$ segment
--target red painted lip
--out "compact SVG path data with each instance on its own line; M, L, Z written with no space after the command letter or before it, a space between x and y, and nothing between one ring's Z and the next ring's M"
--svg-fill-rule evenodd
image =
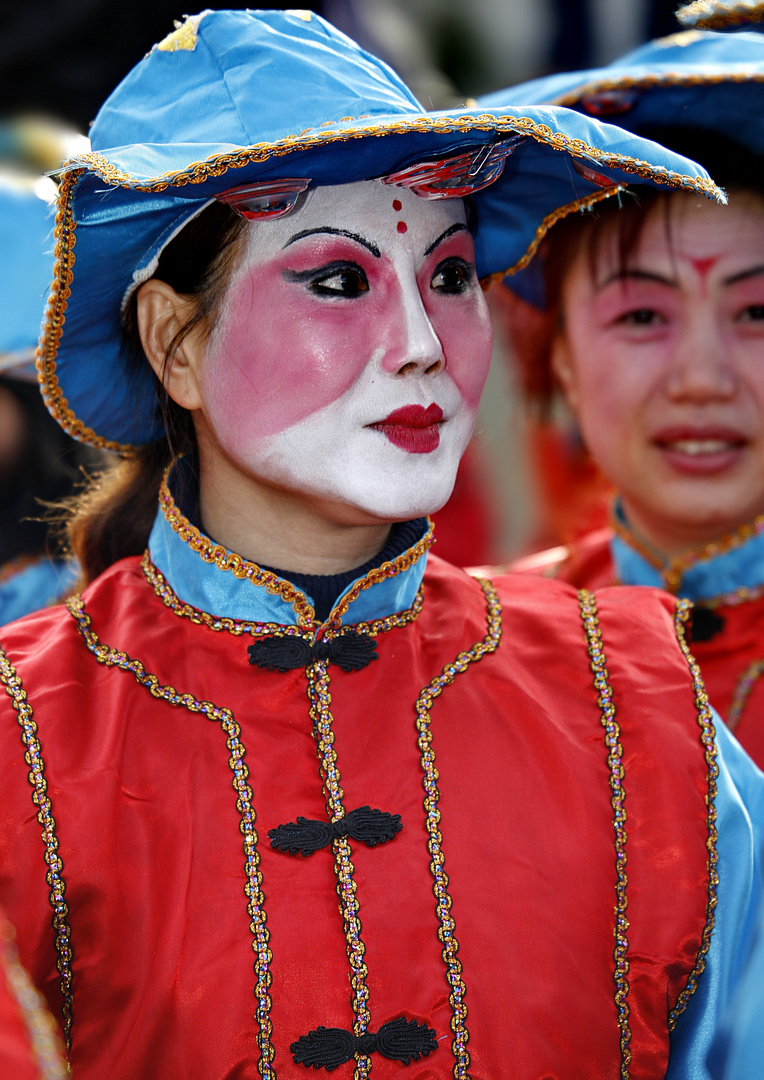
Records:
M393 411L383 420L368 426L385 435L390 442L409 453L430 453L438 448L440 440L440 425L443 420L442 408L433 403L426 408L420 405L407 405Z
M679 472L692 475L710 475L726 471L738 463L749 442L748 438L738 430L721 426L707 426L699 427L677 426L660 430L653 438L652 442L666 462ZM682 442L716 442L728 444L715 450L694 453L676 444Z

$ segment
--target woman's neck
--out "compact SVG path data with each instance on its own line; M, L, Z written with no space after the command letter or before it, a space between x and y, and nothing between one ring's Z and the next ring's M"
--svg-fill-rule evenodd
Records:
M203 531L216 541L250 561L281 570L313 575L337 575L364 564L385 547L391 528L390 523L363 519L366 515L351 508L328 507L318 497L295 493L268 486L244 474L232 463L217 455L207 461L202 454L199 490L199 507Z
M653 518L646 519L628 499L620 496L620 510L627 533L639 544L652 551L659 561L669 564L694 555L700 557L705 548L714 547L727 541L737 533L758 520L754 518L720 523L691 522L687 524L657 521Z

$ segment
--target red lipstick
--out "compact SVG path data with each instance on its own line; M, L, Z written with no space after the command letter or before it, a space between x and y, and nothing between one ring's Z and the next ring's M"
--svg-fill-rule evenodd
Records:
M443 420L442 408L433 403L426 408L420 405L407 405L393 411L383 420L369 426L385 435L390 442L409 453L430 453L438 448L440 439L439 425Z

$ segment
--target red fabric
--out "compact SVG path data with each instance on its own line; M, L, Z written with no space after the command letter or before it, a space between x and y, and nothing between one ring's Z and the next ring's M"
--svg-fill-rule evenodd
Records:
M736 605L721 605L714 610L724 618L724 627L709 640L691 642L691 649L701 667L706 689L711 702L722 717L727 717L738 682L752 663L764 659L764 597ZM614 584L615 576L610 550L611 530L603 529L590 534L568 548L551 550L548 556L543 552L519 561L511 569L524 575L550 576L580 588L596 589ZM764 769L764 679L759 678L753 688L733 732L759 767Z
M133 1078L257 1078L253 955L244 890L242 842L224 735L218 724L153 697L126 672L95 663L67 611L54 609L23 619L1 635L35 709L67 886L74 959L73 1074L80 1080ZM615 861L606 750L575 592L564 584L508 577L499 581L505 626L502 646L458 675L431 707L445 862L466 989L472 1078L496 1080L510 1061L517 1080L619 1077L619 1043L613 984ZM329 849L301 858L270 849L266 830L301 816L326 820L302 669L282 674L249 666L246 637L217 632L174 615L149 589L136 560L124 560L85 593L94 629L103 642L137 658L164 684L232 709L241 729L254 797L270 941L274 1068L284 1080L310 1075L291 1061L289 1044L318 1025L352 1027L346 952ZM429 868L414 703L423 687L486 633L484 597L477 583L434 557L427 563L425 606L416 622L378 636L379 660L357 673L331 669L333 731L346 809L367 804L402 816L404 830L382 847L353 846L373 1030L402 1014L436 1029L439 1050L405 1070L409 1080L452 1077L451 1016ZM706 910L706 772L687 664L675 642L671 601L649 589L604 591L600 620L625 753L633 1079L663 1076L668 1052L666 1020L698 951ZM15 714L4 694L0 699L0 892L17 925L23 958L60 1016L61 1008L41 845ZM381 1080L401 1076L401 1064L373 1055L373 1075ZM350 1080L352 1062L331 1075Z
M9 1080L40 1080L40 1074L35 1063L28 1029L24 1021L18 1001L8 981L8 967L9 961L6 942L6 934L11 929L0 911L0 1076Z

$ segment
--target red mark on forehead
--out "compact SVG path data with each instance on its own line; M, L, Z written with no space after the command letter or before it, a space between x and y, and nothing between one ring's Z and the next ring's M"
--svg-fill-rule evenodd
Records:
M394 199L392 205L393 209L396 211L400 211L402 208L402 202L398 199Z
M403 233L407 232L407 224L401 220L397 225L397 229L398 233Z
M719 257L709 257L711 258L691 259L690 261L695 270L702 279L706 278L709 272L715 264L719 261Z

